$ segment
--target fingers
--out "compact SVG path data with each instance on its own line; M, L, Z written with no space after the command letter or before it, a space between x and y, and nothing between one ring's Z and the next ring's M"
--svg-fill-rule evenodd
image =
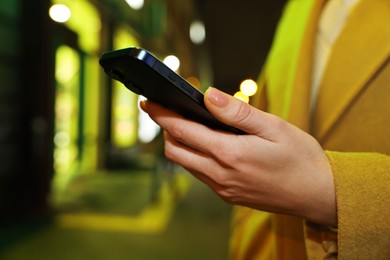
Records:
M193 170L193 169L197 168L197 171L202 171L202 168L198 166L205 165L206 169L209 162L209 158L203 153L199 151L193 149L179 142L167 132L165 130L164 134L165 142L165 154L168 159L176 163L181 165L186 168Z
M204 154L211 155L217 153L218 148L224 143L223 140L234 135L229 133L218 132L196 122L186 119L179 115L153 102L148 101L146 102L141 102L142 109L146 111L152 119L164 129L180 143L190 147L194 150Z
M215 180L221 179L223 177L218 175L220 171L214 170L211 174L209 169L216 169L220 167L214 160L206 155L194 150L189 147L182 144L178 142L168 133L164 131L165 141L165 154L168 159L180 165L189 171L197 178L201 181L205 183L214 190L221 190L220 186Z
M270 128L272 125L274 116L259 110L233 97L214 88L209 88L205 94L205 103L209 111L219 120L224 123L235 127L248 133L257 135L267 139Z

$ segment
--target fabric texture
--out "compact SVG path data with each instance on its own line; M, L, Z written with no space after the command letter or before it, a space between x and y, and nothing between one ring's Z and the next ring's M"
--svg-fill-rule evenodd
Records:
M253 100L253 105L277 115L314 136L324 148L331 164L335 183L338 213L338 226L336 230L313 223L305 223L302 219L237 207L233 216L232 224L231 247L232 259L331 259L337 256L341 259L390 259L390 177L390 25L390 0L360 0L353 9L333 46L319 86L317 102L311 114L310 109L310 101L314 44L317 24L325 0L293 0L288 2L276 33L274 43L266 64L259 80L260 94Z
M327 1L321 13L317 28L313 58L312 86L311 93L311 109L315 105L317 97L319 84L323 74L331 50L349 15L351 10L357 2L357 0L350 1L340 0L331 0Z

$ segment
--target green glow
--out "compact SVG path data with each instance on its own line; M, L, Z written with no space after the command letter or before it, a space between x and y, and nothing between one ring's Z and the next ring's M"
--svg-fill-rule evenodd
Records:
M75 50L65 45L58 47L56 54L55 75L56 80L55 103L55 114L54 153L54 167L56 174L54 180L58 188L63 187L67 182L70 177L69 172L71 172L77 160L78 154L79 153L77 145L78 133L78 119L79 103L78 103L80 71L80 62L78 54Z
M100 55L100 47L101 19L100 14L96 7L88 0L52 0L52 4L62 4L68 7L71 12L71 18L63 24L78 35L78 40L77 47L85 54L81 57L79 52L64 50L59 51L60 54L56 57L56 77L57 83L66 87L68 85L64 84L76 70L80 70L81 61L83 65L81 73L75 81L76 86L71 86L77 89L82 89L83 92L72 93L73 104L68 102L69 107L64 109L77 109L73 116L75 122L80 119L82 120L82 125L75 128L73 135L77 136L79 144L74 147L74 152L60 154L56 149L55 156L57 162L62 162L60 167L56 164L56 171L60 169L63 171L76 167L68 160L78 160L77 163L78 170L82 172L95 172L98 166L98 137L100 133L99 122L99 102L102 83L100 80L101 70L98 63ZM66 103L62 101L65 97L58 95L56 104ZM67 160L70 164L65 167ZM59 137L66 137L62 133ZM78 59L77 63L71 61ZM61 139L57 138L61 144ZM64 158L70 158L65 160Z
M115 145L120 148L124 148L132 146L137 142L138 132L138 105L137 100L138 96L127 89L120 83L114 80L113 85L112 119L112 138ZM114 49L118 49L133 46L137 46L139 45L130 28L121 25L114 33Z
M53 4L64 4L70 9L72 14L69 20L65 22L66 26L77 33L79 37L79 44L82 49L89 52L99 51L100 38L99 36L102 25L100 15L98 11L89 1L85 0L52 0Z

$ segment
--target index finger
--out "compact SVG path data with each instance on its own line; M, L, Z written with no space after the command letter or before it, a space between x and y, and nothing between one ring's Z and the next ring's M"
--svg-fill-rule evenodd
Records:
M223 143L224 139L233 137L236 134L215 130L197 122L187 119L180 115L156 103L149 101L141 102L142 109L149 114L150 117L166 131L177 141L195 150L208 155L213 155Z

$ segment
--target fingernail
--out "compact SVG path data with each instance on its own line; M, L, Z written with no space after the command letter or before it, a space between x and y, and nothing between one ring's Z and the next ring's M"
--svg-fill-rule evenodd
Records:
M227 95L224 93L215 88L209 87L209 88L207 91L207 97L210 102L214 105L220 107L225 107L228 103L229 102L228 95Z
M147 103L146 105L147 101L146 100L142 100L141 102L140 100L140 105L141 109L145 112L147 112Z

